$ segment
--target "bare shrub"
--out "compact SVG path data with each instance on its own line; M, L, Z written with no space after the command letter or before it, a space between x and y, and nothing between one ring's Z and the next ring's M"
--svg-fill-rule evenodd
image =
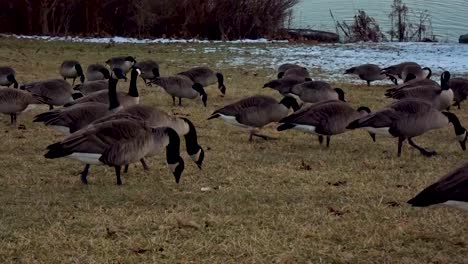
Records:
M366 12L362 10L358 10L357 14L353 18L351 25L345 21L339 22L340 21L335 21L337 29L343 33L345 38L345 42L356 42L360 41L371 42L379 42L385 40L385 36L381 31L379 25L374 18L369 16ZM333 14L331 13L331 14L333 18Z

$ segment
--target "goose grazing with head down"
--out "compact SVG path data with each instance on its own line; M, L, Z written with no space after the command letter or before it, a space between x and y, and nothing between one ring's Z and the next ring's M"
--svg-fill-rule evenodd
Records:
M223 95L226 93L226 88L224 82L224 77L222 73L216 72L207 67L196 67L186 71L178 73L178 75L183 75L188 77L195 83L199 83L204 87L206 87L212 85L216 83L218 84L218 88Z
M414 207L425 207L438 204L449 206L468 211L468 164L466 164L461 167L451 172L444 176L436 182L426 188L407 202Z
M14 69L10 67L6 66L0 66L0 86L5 86L9 87L14 84L14 88L18 88L18 83L16 79L16 73Z
M12 126L16 126L17 120L17 115L23 111L27 110L28 106L32 104L41 104L48 100L48 98L46 98L32 94L28 92L13 88L4 88L0 90L0 113L9 114L11 119L10 120Z
M321 81L309 81L293 86L289 93L287 95L308 103L316 103L324 101L334 100L338 100L345 101L345 94L343 90L339 88L333 89L329 83Z
M426 67L423 68L419 65L408 65L403 68L401 75L402 81L403 79L405 83L414 79L418 80L425 79L430 79L432 72L430 68Z
M403 79L402 75L404 68L408 66L415 67L421 67L418 63L414 62L403 62L398 64L392 65L383 69L381 73L384 74L395 77L395 78L398 77L399 79L406 80L404 79Z
M450 77L450 73L446 70L441 76L441 85L424 85L407 88L393 89L389 89L385 95L390 98L397 99L414 98L418 98L427 101L431 103L433 107L439 110L444 110L449 108L452 104L454 94L449 85Z
M137 81L138 77L141 71L138 67L132 67L130 84L129 88L128 93L121 92L117 92L118 102L124 107L140 103L139 102L139 94L137 86ZM91 102L97 102L102 103L108 105L109 103L109 98L107 90L100 90L102 91L95 92L88 95L79 99L64 105L65 107L69 107L75 105ZM123 73L120 68L114 68L113 72L118 79L124 79Z
M281 95L286 96L291 90L295 85L310 81L313 81L309 78L301 79L286 77L284 78L278 79L270 81L264 84L263 88L270 88L279 92Z
M304 71L305 68L299 65L290 63L286 63L279 66L277 72L277 78L280 79L284 77L286 72L289 70L294 69L298 69L296 70L289 71L289 72L290 77L298 77L296 76L290 76L293 74L291 73L297 72L301 73L300 79L309 78L311 77L309 76L304 77L302 76L305 72ZM308 71L307 74L308 76Z
M35 116L33 122L42 122L47 126L65 134L73 133L87 126L94 121L98 119L116 112L122 109L119 102L117 94L117 84L118 80L114 73L108 81L108 89L107 93L109 104L98 102L89 102L78 104L74 106L51 111ZM113 71L120 71L118 68Z
M195 83L188 77L184 75L173 75L175 76L160 77L153 79L152 83L157 85L163 88L168 94L172 96L173 102L174 107L175 105L175 100L177 96L179 99L179 106L183 105L182 104L182 98L194 99L200 97L205 107L206 107L208 97L203 87L200 83Z
M140 76L143 80L147 86L150 85L150 81L158 77L160 77L159 65L156 61L149 59L147 60L140 61L135 64L135 66L140 68L142 72Z
M140 105L133 105L118 112L99 119L93 122L93 124L98 124L104 122L123 119L140 121L151 127L169 127L175 130L179 136L185 138L186 148L187 152L191 158L197 165L201 169L205 156L203 148L198 143L197 132L195 127L189 119L172 116L161 110L150 106ZM147 167L143 161L142 162L144 167Z
M353 74L358 75L361 80L365 80L366 81L368 86L371 86L371 82L379 80L383 80L387 78L386 74L382 73L382 69L377 65L373 64L363 64L358 66L347 69L344 74ZM395 85L397 85L397 79L390 75L387 77L390 78Z
M49 105L49 109L52 110L56 106L62 106L69 103L74 101L83 96L79 91L74 91L71 86L67 81L60 79L53 79L51 80L31 82L21 86L20 87L21 90L25 90L35 95L41 97L48 99L44 103Z
M434 151L429 151L417 145L413 142L413 138L421 135L431 130L444 127L451 123L454 128L456 136L462 149L466 149L467 132L455 114L448 112L441 112L433 107L429 102L423 100L410 98L395 102L389 106L379 111L357 120L353 121L347 128L352 129L362 128L372 133L398 138L398 157L401 156L403 142L407 139L410 145L418 150L423 156L431 157L437 153Z
M70 135L62 141L48 146L48 152L44 155L48 159L53 159L66 157L80 161L87 164L114 166L118 185L122 185L121 176L121 167L125 165L139 161L143 158L156 155L166 150L166 160L178 184L184 168L184 162L180 155L180 140L178 134L171 128L166 127L156 128L152 128L147 126L141 122L126 120L115 120L94 125L80 130ZM81 181L87 185L87 172L81 174Z
M109 67L111 69L118 68L122 70L125 76L128 73L136 63L136 61L134 57L130 56L120 56L118 57L114 57L109 59L105 62Z
M337 135L346 132L348 125L353 121L367 115L372 111L367 107L360 107L356 110L351 107L348 103L340 101L335 100L331 101L326 101L313 105L306 109L298 111L286 117L279 121L280 125L277 129L278 131L282 131L290 129L296 129L308 133L319 135L319 143L322 144L324 135L327 139L326 146L329 147L330 139L332 135ZM375 142L375 135L371 133L371 136Z
M109 71L104 65L100 64L92 64L88 66L88 67L85 74L85 77L87 81L91 81L104 80L110 78L103 72L104 68L109 74Z
M107 68L102 68L98 71L106 78L103 80L87 81L81 84L76 85L73 89L80 92L85 96L95 92L106 90L107 90L109 84L107 80L111 78L111 74ZM126 80L127 78L121 73L117 76L113 70L114 78L122 79Z
M60 75L65 79L63 80L67 80L67 78L73 79L73 84L71 85L74 85L76 78L80 78L82 84L85 80L85 76L81 65L78 61L74 60L64 60L59 69Z
M249 141L252 141L254 135L255 136L265 139L271 138L259 133L258 130L267 125L273 122L277 122L288 115L290 107L295 111L299 109L299 106L294 98L289 97L285 97L279 102L275 99L271 97L258 95L256 96L248 97L229 105L223 107L213 112L207 120L218 118L220 118L229 123L238 126L250 129L250 134Z
M462 101L466 100L468 96L468 79L458 78L451 78L449 82L449 86L452 90L454 94L454 98L455 104L454 102L453 106L458 106L458 109L461 109L460 105Z

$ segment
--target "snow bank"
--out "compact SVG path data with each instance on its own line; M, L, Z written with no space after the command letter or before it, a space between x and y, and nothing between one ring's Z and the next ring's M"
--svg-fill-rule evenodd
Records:
M221 66L225 65L236 66L276 69L282 63L296 63L305 66L311 71L313 76L318 76L323 79L334 80L356 80L357 76L343 75L344 71L349 68L358 65L368 63L378 64L382 67L406 61L414 61L426 67L430 67L436 76L446 70L456 75L468 73L468 45L453 43L356 43L352 44L327 44L307 45L303 44L269 45L264 46L226 47L232 56L219 64ZM205 47L205 53L211 53L217 50L212 47Z
M92 38L70 37L62 37L40 36L14 35L0 35L6 37L12 37L20 39L31 39L49 41L67 41L72 42L95 43L125 43L140 44L163 43L161 44L170 43L284 43L288 41L282 40L278 41L274 40L268 40L263 38L259 39L248 39L229 41L216 41L193 39L169 39L165 38L147 39L140 39L134 38L120 37Z

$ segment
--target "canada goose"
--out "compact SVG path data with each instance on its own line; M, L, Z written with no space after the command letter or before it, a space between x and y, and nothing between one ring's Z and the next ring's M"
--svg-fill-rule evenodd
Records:
M281 78L283 78L287 77L301 79L310 78L310 75L308 71L305 67L293 67L295 68L291 68L285 71Z
M338 100L345 101L345 93L341 88L337 88L333 89L329 83L321 81L309 81L293 86L291 90L287 95L308 103L317 103L323 101L334 100Z
M458 109L461 109L460 105L462 101L466 100L466 99L468 95L468 81L467 79L459 78L451 78L449 82L449 86L452 90L454 94L454 98L455 104L454 102L453 106L458 106Z
M461 167L447 174L433 184L427 187L413 198L408 201L408 203L415 207L424 207L439 204L441 204L457 208L468 211L468 164L466 164Z
M85 76L87 81L92 81L108 79L110 74L109 71L104 65L100 64L92 64L88 66ZM103 70L107 70L107 76L105 73Z
M447 126L450 122L454 127L455 133L462 149L465 150L466 146L467 135L466 131L455 114L448 112L441 112L433 107L429 102L420 99L410 98L395 102L389 106L379 111L354 121L346 128L351 129L362 128L372 133L398 138L398 157L401 157L402 144L407 138L410 145L420 151L421 154L428 157L435 155L436 151L429 151L417 145L413 142L412 138L419 136L430 130L441 128Z
M295 68L303 68L302 66L295 64L290 63L286 63L279 66L277 72L277 78L280 79L283 77L285 72L290 69Z
M147 126L141 122L126 120L115 120L94 125L80 130L70 135L62 141L52 144L47 147L48 151L44 156L48 159L53 159L66 157L81 161L86 164L103 165L114 166L118 185L122 184L120 176L122 166L136 162L146 157L156 155L166 149L166 160L175 178L176 183L179 183L180 177L184 169L184 162L180 155L180 140L178 134L171 128L166 127L156 128L152 128ZM81 174L81 179L82 183L87 184L87 171Z
M94 121L100 118L118 111L122 109L119 103L117 95L117 84L118 80L113 75L108 82L108 98L109 104L98 102L89 102L78 104L73 106L47 112L35 116L33 122L42 122L47 126L65 134L71 134L87 126ZM119 71L117 68L115 71Z
M224 96L226 92L226 88L224 84L224 78L223 74L214 71L207 67L196 67L189 70L182 72L178 73L178 75L184 75L188 77L195 83L199 83L204 87L206 87L216 83L218 83L218 88Z
M414 62L401 62L403 63L396 64L382 69L382 73L388 75L389 75L400 78L400 79L405 80L402 78L402 74L405 67L410 66L421 67L418 63Z
M48 99L44 103L49 105L49 109L52 110L56 106L61 106L74 101L83 96L79 91L74 91L71 86L67 81L60 79L52 79L41 81L31 82L21 86L20 87L21 90L25 90L37 96L41 96Z
M144 81L147 86L150 83L146 81L148 80L150 81L157 77L160 77L159 65L156 61L149 59L147 60L141 61L135 64L135 66L140 68L142 72L140 76Z
M367 107L360 107L356 110L351 107L348 103L335 100L318 103L304 110L300 110L286 117L279 121L280 125L277 129L278 131L282 131L290 129L296 129L308 133L312 133L319 136L319 143L322 144L324 135L327 139L326 146L329 147L331 136L346 132L346 127L353 121L367 115L372 111ZM375 142L375 136L371 133L371 136Z
M17 117L18 113L22 112L27 109L30 104L40 104L49 99L43 97L32 94L31 93L14 88L4 88L0 90L0 113L9 114L11 119L11 125L16 126Z
M417 79L430 79L432 73L431 69L427 67L421 68L421 66L419 65L408 65L403 68L401 75L401 79L405 82L412 81L410 80Z
M10 87L13 83L14 87L14 88L18 88L18 83L15 78L16 74L15 70L13 68L6 66L0 66L0 86L5 86Z
M109 59L105 62L109 67L110 69L119 68L123 71L123 72L125 76L136 63L136 61L134 57L130 56L121 56L119 57L114 57Z
M277 122L288 115L289 110L291 107L295 111L299 109L299 106L294 98L289 97L285 97L279 102L271 97L258 95L256 96L248 97L236 102L223 107L213 112L211 116L207 119L209 120L217 118L221 118L228 123L245 128L250 129L249 141L252 141L254 135L255 136L260 137L266 140L271 137L260 134L257 130L270 123Z
M60 74L66 81L68 77L69 78L73 79L73 81L72 85L74 85L76 78L80 77L80 80L82 84L85 80L85 76L82 69L81 65L78 61L74 60L64 60L59 69Z
M111 76L109 70L106 68L102 68L97 72L103 73L101 74L105 76L105 80L87 81L81 84L76 85L73 89L77 91L79 91L85 96L90 94L96 92L109 89L108 88L108 80ZM120 79L126 79L126 77L121 73L120 73L118 78L114 72L114 77Z
M198 143L197 132L195 127L189 119L172 116L161 110L150 106L142 105L133 105L118 112L111 115L108 115L93 122L93 125L103 122L114 120L124 119L140 121L151 127L169 127L175 130L180 137L184 136L186 145L187 152L191 158L197 165L201 169L205 155L202 147Z
M377 65L373 64L364 64L358 66L347 69L344 74L353 74L358 75L361 80L365 80L366 81L368 86L371 86L371 82L379 80L383 80L387 78L386 74L382 73L382 69ZM397 80L392 75L388 76L392 81L393 83L397 84Z
M179 106L183 105L182 104L182 98L186 98L193 99L200 97L205 107L207 106L207 101L208 97L203 87L200 83L195 83L188 77L184 75L173 75L175 76L160 77L153 79L152 83L157 85L163 88L168 94L172 96L173 102L174 107L175 105L175 98L178 97L179 99Z
M118 100L121 105L125 107L139 103L139 94L137 86L137 79L140 73L140 69L136 67L132 67L130 84L129 88L128 93L121 92L117 92ZM88 95L79 99L64 105L66 108L71 106L88 102L98 102L106 104L109 104L109 98L108 93L105 89L100 91L89 94ZM123 72L120 68L114 68L113 71L117 78L124 79Z
M284 96L290 92L293 86L302 83L310 81L312 81L312 79L308 78L303 79L299 79L287 77L282 78L274 80L268 82L264 84L263 88L269 88L273 89L277 91L282 95Z
M408 88L404 88L396 90L388 90L385 95L390 98L396 99L415 98L426 100L432 104L434 108L440 110L444 110L449 108L452 104L454 94L449 85L450 77L450 73L446 71L441 75L441 85L427 85L419 86Z

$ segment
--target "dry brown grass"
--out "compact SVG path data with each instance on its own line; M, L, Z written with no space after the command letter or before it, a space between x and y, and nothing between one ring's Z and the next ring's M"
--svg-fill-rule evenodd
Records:
M1 169L0 176L0 263L278 263L467 263L468 247L466 213L445 208L413 209L404 203L424 187L464 161L467 154L461 151L450 128L434 131L416 139L419 144L436 149L440 155L427 159L405 145L402 158L396 158L396 140L381 138L374 144L364 131L356 131L333 137L330 149L320 147L315 136L292 131L279 133L270 127L264 132L279 137L279 140L247 142L248 134L219 120L205 121L215 108L244 96L262 93L277 96L273 91L260 88L273 72L268 70L252 71L248 69L222 68L227 80L227 96L223 99L215 87L208 88L208 107L203 109L201 102L185 100L184 107L172 107L170 96L146 87L139 81L143 103L159 107L167 111L188 116L198 127L200 142L207 152L206 162L202 171L189 161L180 185L176 185L161 156L150 161L151 171L146 174L139 165L133 165L122 186L116 186L113 168L93 167L90 172L90 186L83 186L77 177L83 165L71 160L45 160L43 156L45 146L64 137L41 125L32 123L32 117L46 108L21 115L18 121L28 129L18 130L8 127L8 116L1 116L2 150L0 154ZM16 67L21 82L58 76L57 67L64 58L77 58L84 64L104 61L112 55L131 54L141 58L151 57L161 62L162 74L169 74L203 63L213 66L230 55L221 45L219 52L194 56L183 55L185 47L199 49L204 45L119 45L111 47L104 45L36 42L1 39L0 62ZM369 105L373 110L390 102L382 97L384 87L355 86L340 84L346 90L353 105ZM463 110L454 111L468 125L466 105ZM211 187L212 191L202 192L202 187ZM129 84L121 83L122 90Z

